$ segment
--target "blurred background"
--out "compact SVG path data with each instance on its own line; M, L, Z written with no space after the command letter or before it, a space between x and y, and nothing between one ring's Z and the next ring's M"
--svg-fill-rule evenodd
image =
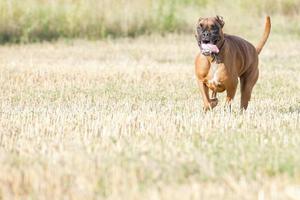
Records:
M21 43L56 40L62 38L76 38L93 39L123 37L134 37L145 34L149 34L184 33L193 34L193 30L199 16L213 16L217 14L223 16L225 21L225 30L230 30L229 33L242 33L247 37L256 36L258 29L262 33L265 14L271 15L273 27L273 34L285 35L289 34L300 38L300 0L225 0L221 1L217 0L21 0L0 0L0 43Z

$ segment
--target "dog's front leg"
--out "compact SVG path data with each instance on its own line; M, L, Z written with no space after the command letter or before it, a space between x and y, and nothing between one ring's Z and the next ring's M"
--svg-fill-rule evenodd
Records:
M209 90L208 88L202 81L198 80L198 84L200 91L203 101L204 107L204 111L207 111L212 109L215 105L212 105L210 101L209 94Z

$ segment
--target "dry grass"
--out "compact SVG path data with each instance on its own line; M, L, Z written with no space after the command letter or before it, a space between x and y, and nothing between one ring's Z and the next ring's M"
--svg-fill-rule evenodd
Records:
M193 73L193 59L198 50L192 35L169 35L164 38L157 36L140 37L135 40L124 39L93 42L81 41L8 46L0 47L0 101L1 105L0 122L0 198L6 199L182 199L300 199L300 168L299 101L300 97L299 60L300 42L291 38L272 36L261 56L261 74L247 113L243 115L238 114L239 94L235 100L232 114L223 111L222 103L216 110L207 114L202 113L200 98ZM281 46L287 47L285 52Z

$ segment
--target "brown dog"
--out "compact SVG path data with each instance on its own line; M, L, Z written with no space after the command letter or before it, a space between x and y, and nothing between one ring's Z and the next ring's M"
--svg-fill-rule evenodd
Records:
M259 71L258 68L258 55L262 49L269 35L271 27L270 19L269 15L266 19L265 30L262 39L256 48L249 42L239 37L222 33L222 29L224 25L223 17L215 16L217 17L205 18L200 18L198 22L196 38L201 51L197 56L195 62L195 71L204 105L204 110L208 110L213 108L217 105L218 101L216 97L217 92L222 92L226 90L226 103L230 106L231 102L235 95L238 83L238 78L240 79L241 99L241 109L246 109L251 96L252 90L258 78ZM211 99L209 96L209 89L212 90L212 94Z

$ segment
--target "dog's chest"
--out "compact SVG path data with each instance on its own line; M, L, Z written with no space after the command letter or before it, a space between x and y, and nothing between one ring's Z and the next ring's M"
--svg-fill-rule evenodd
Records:
M207 75L205 83L211 90L218 92L220 92L224 90L224 87L222 83L221 76L222 70L220 65L214 62L212 62L210 66L209 73Z

